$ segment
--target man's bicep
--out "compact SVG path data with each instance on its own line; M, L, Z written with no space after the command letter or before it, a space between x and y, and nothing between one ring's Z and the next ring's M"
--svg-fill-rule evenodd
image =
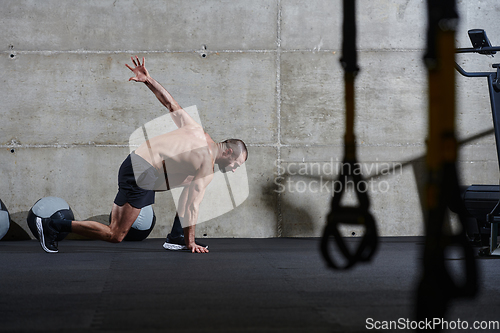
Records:
M213 178L213 171L207 168L202 165L190 185L189 192L188 204L195 202L199 204L204 194L207 187Z
M213 172L206 170L204 170L200 168L191 185L193 185L193 190L197 192L204 192L206 188L209 184L213 178Z
M194 181L190 184L186 202L185 207L184 217L187 218L187 222L189 225L193 225L197 223L198 214L200 206L204 196L206 187L205 184L200 180L196 180L198 181Z

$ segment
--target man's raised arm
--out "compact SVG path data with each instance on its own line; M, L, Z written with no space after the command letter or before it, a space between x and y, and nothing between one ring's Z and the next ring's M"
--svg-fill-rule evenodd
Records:
M180 106L166 89L162 86L153 78L149 74L145 66L145 59L143 56L142 65L137 55L136 58L132 57L131 58L136 68L133 68L127 64L126 65L135 75L135 77L131 77L129 81L141 82L146 84L146 85L155 95L158 99L171 113L172 118L179 128L189 124L197 124Z

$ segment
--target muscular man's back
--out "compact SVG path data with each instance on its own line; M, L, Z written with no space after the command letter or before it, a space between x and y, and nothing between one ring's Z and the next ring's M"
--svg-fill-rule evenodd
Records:
M148 162L157 170L162 173L167 172L170 187L174 187L188 184L199 170L203 163L210 163L210 167L207 170L213 171L213 167L214 161L210 151L207 139L211 141L210 137L206 134L201 126L197 124L189 124L177 129L177 130L154 137L141 145L135 152L138 155Z

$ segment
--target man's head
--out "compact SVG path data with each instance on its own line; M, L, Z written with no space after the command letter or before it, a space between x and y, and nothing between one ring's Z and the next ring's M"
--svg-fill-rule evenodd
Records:
M219 169L223 172L228 171L233 171L240 166L247 160L248 156L248 152L246 146L244 142L238 139L229 139L221 142L222 148L222 152L221 156L217 159L216 163L219 165Z

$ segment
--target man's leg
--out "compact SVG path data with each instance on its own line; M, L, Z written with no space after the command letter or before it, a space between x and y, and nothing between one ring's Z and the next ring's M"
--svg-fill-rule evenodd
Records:
M121 242L140 213L140 209L134 207L127 203L122 206L114 205L112 211L112 215L111 222L109 226L93 221L80 221L60 220L48 218L37 218L36 224L39 235L39 239L42 247L48 253L58 253L56 237L61 232L73 232L90 238L102 240L115 243Z
M183 228L182 228L178 214L176 213L171 231L167 236L166 240L163 247L168 250L188 250L185 244L184 237Z
M91 238L119 244L127 234L132 225L137 218L141 210L132 206L126 202L123 206L113 205L111 216L111 221L109 226L93 221L72 221L72 232Z
M184 236L183 229L181 225L179 217L177 213L176 212L176 216L175 216L173 225L171 230L170 235L173 238L182 237Z
M176 213L173 226L171 231L168 235L163 247L168 250L187 250L184 238L184 231L180 222L178 214ZM196 244L205 248L208 249L208 245L203 244L196 241Z
M176 217L175 215L174 221L171 232L170 231L169 237L173 238L177 238L182 237L182 245L184 242L184 234L183 227L181 224L180 219L177 212L176 213ZM189 191L189 190L188 186L184 187L182 191L178 201L178 205L177 209L180 210L184 210L184 205L181 203L186 203Z

